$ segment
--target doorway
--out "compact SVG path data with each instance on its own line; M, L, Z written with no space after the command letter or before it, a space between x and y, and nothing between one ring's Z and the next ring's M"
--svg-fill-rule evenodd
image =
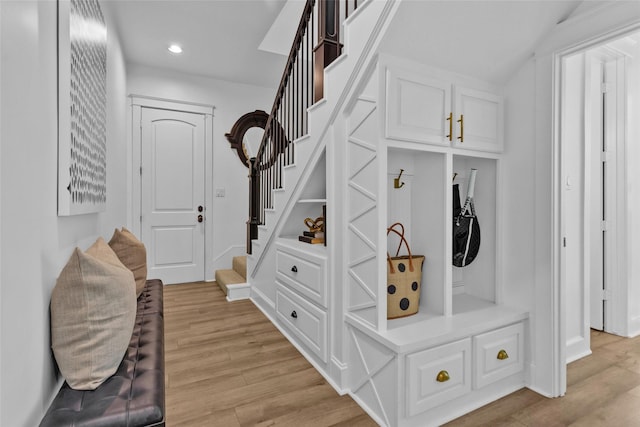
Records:
M166 284L182 283L209 280L207 272L212 270L210 261L213 225L211 211L211 166L212 107L139 97L132 97L132 128L133 132L132 169L132 193L133 228L147 248L148 277L161 279Z
M561 224L562 236L561 278L566 294L565 314L566 358L567 363L590 354L590 330L594 329L621 335L628 334L626 326L627 266L627 242L629 173L627 155L630 113L628 106L632 88L637 86L636 78L640 56L640 33L636 32L617 37L594 46L589 46L562 57L561 62L562 87L560 104L561 160Z

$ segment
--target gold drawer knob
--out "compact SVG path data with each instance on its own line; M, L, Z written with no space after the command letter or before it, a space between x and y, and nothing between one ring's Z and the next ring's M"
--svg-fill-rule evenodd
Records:
M443 370L439 372L436 378L437 381L442 383L447 381L450 379L450 375L449 374L446 370Z
M509 357L508 353L503 349L499 351L497 355L497 359L502 360L508 359Z

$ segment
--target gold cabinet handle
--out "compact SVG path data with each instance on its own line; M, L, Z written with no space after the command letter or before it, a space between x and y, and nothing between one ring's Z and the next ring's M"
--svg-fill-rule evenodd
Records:
M508 359L509 357L508 353L503 349L502 349L498 352L497 357L497 359L502 360Z
M439 372L436 378L437 381L442 383L447 381L450 380L450 376L448 372L445 370L443 370Z
M445 136L450 140L448 141L452 141L453 133L453 114L451 111L447 119L445 120L449 121L449 134Z
M460 136L457 137L457 139L459 139L461 143L464 142L464 119L462 113L459 120L456 121L459 123L460 123Z

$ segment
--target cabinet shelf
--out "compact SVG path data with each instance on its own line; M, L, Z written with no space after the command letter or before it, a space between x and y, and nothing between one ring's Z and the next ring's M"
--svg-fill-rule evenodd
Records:
M316 219L324 215L323 210L323 206L327 204L326 173L326 154L324 151L320 156L316 164L312 166L313 168L307 183L293 206L288 218L280 232L280 236L292 240L297 240L297 236L301 235L308 229L305 223L306 218ZM318 245L300 242L301 245L316 246Z
M327 200L326 198L316 198L314 199L301 199L296 203L303 204L326 204Z
M287 246L299 251L306 251L317 255L326 256L327 252L327 247L322 244L311 244L299 241L297 236L281 236L277 241L281 244Z
M497 305L493 302L467 294L453 295L452 304L453 317L463 314L494 307ZM387 326L388 331L399 330L406 326L423 323L443 316L427 309L423 309L414 315L395 319L388 319Z
M473 311L480 310L493 307L496 305L494 302L467 294L462 294L454 295L452 299L452 311L454 316L461 314L468 313Z

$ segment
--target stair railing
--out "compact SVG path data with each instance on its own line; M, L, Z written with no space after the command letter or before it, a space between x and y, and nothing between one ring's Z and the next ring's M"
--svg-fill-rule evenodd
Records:
M258 226L265 223L265 212L273 207L273 190L282 188L284 167L294 164L295 140L307 134L308 128L308 108L314 103L323 98L324 69L340 55L341 49L339 29L341 20L339 4L339 0L319 0L316 8L316 0L306 0L302 15L276 95L260 146L255 157L250 159L249 190L249 219L247 223L247 253L252 254L252 241L258 237ZM345 0L344 19L358 7L358 0Z

